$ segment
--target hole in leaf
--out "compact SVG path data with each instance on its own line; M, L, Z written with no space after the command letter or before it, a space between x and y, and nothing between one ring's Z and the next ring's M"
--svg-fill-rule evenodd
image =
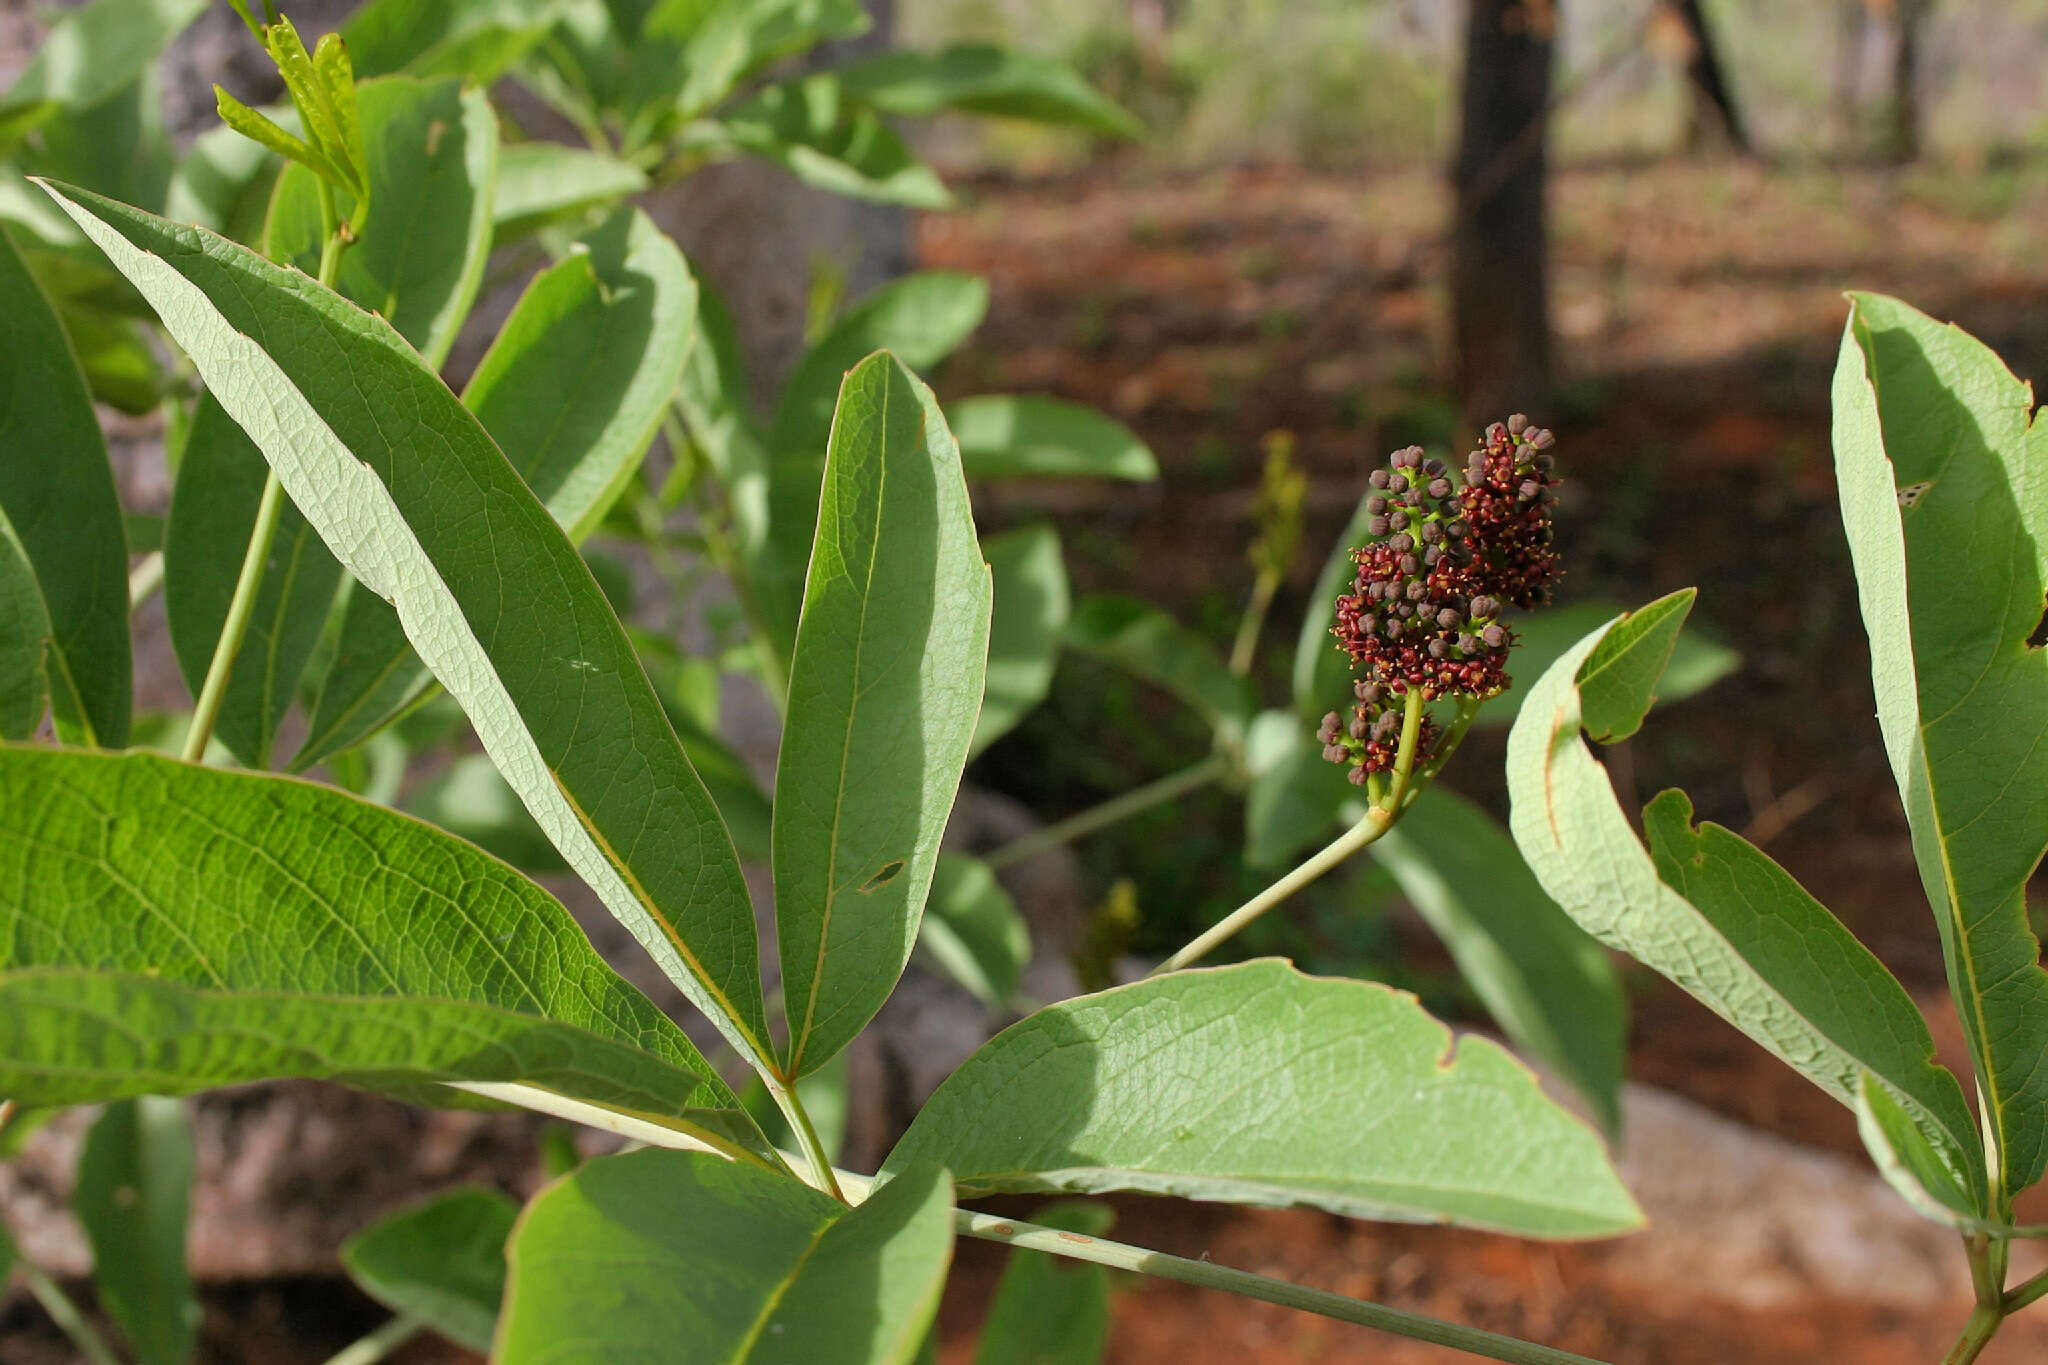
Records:
M1932 486L1932 481L1922 481L1900 487L1897 491L1897 502L1901 509L1910 509L1919 501Z
M2027 638L2025 643L2029 648L2040 649L2048 646L2048 605L2044 605L2043 615L2033 631Z
M862 894L872 893L895 878L903 869L905 865L904 860L898 859L885 864L857 889Z

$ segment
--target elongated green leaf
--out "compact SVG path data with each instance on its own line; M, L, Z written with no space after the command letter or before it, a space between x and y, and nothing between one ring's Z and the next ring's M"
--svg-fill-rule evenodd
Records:
M943 972L989 1006L1001 1006L1014 991L1032 950L1029 932L1020 914L985 862L962 854L941 854L919 931L918 948Z
M164 549L165 610L179 669L192 696L198 696L210 667L236 587L269 470L261 452L210 395L203 395L195 410L179 465ZM281 507L252 613L215 724L214 734L246 767L269 768L277 731L293 701L300 678L319 643L341 579L341 567L294 506Z
M1268 868L1282 864L1306 846L1323 841L1347 803L1360 794L1348 779L1349 767L1326 761L1307 721L1290 711L1270 710L1259 712L1247 730L1244 750L1250 778L1246 793L1244 858L1251 867Z
M508 70L547 33L563 7L561 0L470 0L457 4L421 4L414 0L373 0L352 13L341 32L358 77L369 78L400 72L418 77L459 76L483 87Z
M1110 1322L1110 1287L1104 1267L1020 1248L1012 1251L982 1329L974 1365L1097 1365L1105 1353ZM1114 1220L1112 1209L1096 1201L1062 1200L1031 1212L1032 1223L1089 1237L1105 1236Z
M818 74L767 87L721 114L717 122L695 125L687 142L739 150L779 164L803 183L840 195L928 209L948 208L953 200L942 182L875 110L848 99L834 74Z
M1677 791L1662 794L1643 812L1652 847L1639 842L1605 774L1580 736L1579 670L1596 652L1605 630L1568 651L1531 688L1509 740L1508 773L1514 837L1544 891L1592 936L1661 972L1839 1100L1852 1106L1860 1072L1875 1072L1947 1162L1958 1184L1982 1200L1985 1178L1974 1123L1956 1078L1933 1062L1933 1044L1920 1012L1898 982L1834 917L1763 853L1717 825L1692 828L1690 803ZM1645 670L1610 665L1610 680L1632 679L1631 707L1639 718L1656 680ZM1610 698L1609 722L1632 730L1634 720ZM1653 653L1661 644L1653 631L1633 637Z
M458 758L405 800L406 811L472 842L489 853L530 874L565 871L567 865L486 754L469 754Z
M479 288L490 245L497 148L497 122L485 95L453 78L428 81L388 76L360 85L360 115L369 163L370 207L358 241L342 254L336 287L344 296L382 316L435 367L444 360ZM317 276L323 240L317 177L309 168L295 164L281 172L272 197L266 227L268 254L275 259ZM354 211L354 197L337 189L337 211L346 218Z
M1595 629L1622 615L1626 607L1618 602L1596 598L1541 610L1517 618L1513 623L1517 639L1510 662L1511 686L1482 707L1473 724L1483 727L1507 725L1515 719L1527 690L1523 683L1535 680L1561 655ZM1698 694L1732 674L1742 663L1739 653L1690 625L1675 637L1669 661L1655 687L1659 704L1670 704Z
M500 153L494 208L497 241L502 241L550 221L620 199L648 188L648 177L635 165L599 152L547 142L524 142L505 146Z
M17 136L59 112L89 111L141 77L167 45L203 11L207 0L96 0L66 13L52 25L27 67L0 99L0 125ZM0 135L0 152L9 139Z
M2035 1183L2048 1161L2048 982L2028 918L2025 890L2048 841L2048 654L2041 625L2048 596L2048 431L2033 421L2033 394L1983 345L1888 298L1857 294L1833 384L1837 482L1871 648L1879 723L1912 831L1914 854L1941 934L1951 990L1964 1023L2008 1193Z
M162 209L175 156L164 118L162 81L155 71L145 68L132 80L92 107L73 111L43 124L32 144L21 151L20 168L24 173L68 180L151 211Z
M1170 692L1202 714L1213 727L1243 727L1251 714L1251 696L1243 680L1232 675L1212 646L1160 610L1135 599L1112 594L1094 594L1077 602L1064 634L1066 647L1106 661Z
M1656 695L1656 684L1670 661L1678 635L1694 599L1690 591L1667 595L1611 623L1577 671L1577 685L1581 707L1580 725L1591 738L1600 743L1613 743L1635 734Z
M933 54L904 50L886 52L851 65L838 73L851 93L879 109L901 116L920 117L951 110L1077 127L1113 136L1140 137L1145 129L1133 116L1088 84L1073 68L1062 62L990 44L960 44Z
M952 1248L951 1189L943 1171L928 1167L903 1173L852 1210L791 1179L696 1154L649 1150L589 1162L533 1199L511 1242L509 1291L495 1358L504 1364L599 1365L892 1365L913 1360L937 1307Z
M787 716L777 769L773 834L777 928L790 1029L786 1071L796 1076L823 1063L855 1036L890 994L910 954L980 706L988 650L991 580L979 549L956 450L931 392L892 356L878 353L848 373L831 436L816 537L790 675Z
M185 1365L191 1356L200 1316L186 1260L186 1234L194 1172L193 1138L183 1102L158 1096L137 1096L109 1104L90 1129L80 1160L72 1205L92 1247L99 1302L121 1327L141 1365Z
M1977 1216L1978 1199L1956 1181L1953 1168L1915 1125L1914 1118L1873 1073L1863 1071L1854 1100L1859 1134L1884 1180L1920 1215L1950 1226L1985 1226L1984 1220Z
M528 1048L523 1060L572 1075L585 1066L610 1089L580 1096L605 1103L629 1096L638 1107L734 1137L749 1131L735 1100L676 1026L602 963L568 913L536 886L462 841L333 789L275 777L210 770L143 753L115 757L40 748L0 748L0 967L15 974L9 1027L30 1038L38 1016L58 1035L4 1053L0 1093L70 1102L290 1073L294 1057L359 1076L437 1069L473 1058L499 1080L523 1079L460 1033L473 1015L479 1032ZM57 968L106 984L115 973L148 974L167 988L128 1010L112 986L93 987L105 1004L79 1013L106 1037L63 1027ZM261 1023L265 1007L288 1011L241 1045L220 1034L221 1057L204 1053L205 1031L242 1018ZM36 1058L76 1057L82 1072L44 1071ZM322 999L349 1016L330 1028L318 1020ZM427 1031L417 1049L405 1037L409 1017Z
M1585 1099L1610 1135L1620 1128L1619 1094L1625 1060L1626 1008L1619 981L1604 951L1546 895L1506 832L1490 815L1457 793L1435 786L1371 848L1451 953L1462 976L1515 1045L1558 1070Z
M1097 477L1146 482L1158 479L1157 463L1150 449L1127 427L1087 406L1036 395L989 395L963 399L946 407L946 416L955 433L969 477Z
M928 271L909 275L876 289L854 304L802 359L783 388L769 438L779 461L787 451L811 456L812 486L805 492L815 498L816 457L821 454L844 373L873 351L887 349L911 369L928 369L950 354L979 326L987 311L988 285L982 277L954 272Z
M29 559L4 511L0 508L0 739L20 740L35 736L49 703L47 657L52 646L51 630L41 590Z
M393 600L413 645L467 712L489 752L557 847L663 968L746 1054L768 1057L753 918L733 846L588 568L477 423L387 324L235 244L82 194L58 199L153 304L223 406L247 429L309 521L366 587Z
M637 210L621 210L581 239L568 258L535 277L480 364L462 397L525 483L575 541L588 535L635 474L674 392L694 338L695 284L678 248ZM336 659L321 691L306 743L292 765L300 771L380 730L415 702L431 678L410 647L396 613L378 597L356 593L345 610Z
M243 104L220 86L215 85L217 113L228 128L293 163L310 169L331 184L339 186L351 183L349 173L331 158L328 152L283 126L282 120ZM292 110L292 120L297 123L296 110Z
M57 731L68 741L117 747L126 742L129 725L131 674L125 551L120 510L103 436L68 341L43 292L7 233L0 229L0 451L0 506L39 585L53 646L45 659Z
M1012 728L1049 693L1061 640L1072 607L1057 531L1048 525L1024 527L989 538L982 546L993 576L994 604L988 655L986 690L970 753L977 753Z
M1356 1217L1461 1224L1545 1237L1591 1237L1625 1231L1642 1221L1593 1131L1542 1095L1533 1076L1499 1047L1476 1037L1457 1042L1407 994L1366 982L1310 978L1271 958L1219 969L1180 972L1048 1007L997 1035L942 1084L883 1166L885 1173L928 1162L953 1163L962 1196L1001 1192L1099 1192L1121 1189L1255 1205L1309 1205Z
M505 1249L520 1208L514 1201L495 1190L465 1187L386 1217L349 1239L341 1248L342 1264L358 1287L396 1313L415 1318L452 1341L481 1353L490 1350L507 1277Z

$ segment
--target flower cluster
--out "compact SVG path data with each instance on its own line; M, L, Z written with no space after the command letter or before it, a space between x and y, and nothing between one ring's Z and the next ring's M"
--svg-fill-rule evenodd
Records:
M1317 734L1327 759L1351 765L1353 782L1395 765L1405 694L1418 689L1426 701L1450 695L1485 698L1507 686L1505 663L1515 635L1502 618L1504 608L1540 606L1561 571L1551 529L1555 476L1551 434L1518 415L1489 427L1460 477L1416 446L1394 452L1387 467L1372 471L1366 509L1371 543L1352 552L1358 568L1351 591L1338 599L1334 633L1361 676L1349 719L1329 712ZM1434 721L1424 718L1416 762L1426 762L1439 736Z

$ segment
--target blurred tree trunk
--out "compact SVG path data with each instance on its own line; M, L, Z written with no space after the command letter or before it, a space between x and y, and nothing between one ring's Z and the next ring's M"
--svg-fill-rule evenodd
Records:
M1673 10L1685 30L1688 41L1687 76L1695 95L1689 140L1698 148L1711 124L1716 124L1732 149L1744 156L1754 155L1754 148L1719 59L1718 49L1699 0L1673 0ZM1712 119L1703 116L1710 109Z
M1470 0L1459 144L1452 170L1454 194L1452 315L1457 395L1466 417L1483 423L1517 409L1540 410L1547 401L1551 378L1551 344L1548 302L1545 151L1557 6L1555 0Z
M1837 0L1837 27L1832 99L1832 112L1838 153L1857 156L1862 151L1861 93L1866 35L1870 20L1868 0Z
M1891 123L1887 151L1892 164L1905 164L1917 159L1921 149L1921 110L1918 90L1921 46L1926 19L1933 8L1932 0L1896 0Z

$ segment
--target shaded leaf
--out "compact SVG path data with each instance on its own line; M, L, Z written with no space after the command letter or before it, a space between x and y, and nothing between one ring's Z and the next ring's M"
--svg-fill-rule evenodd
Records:
M1255 1205L1307 1205L1355 1217L1458 1224L1553 1238L1603 1236L1637 1227L1642 1220L1592 1130L1542 1095L1533 1076L1499 1047L1476 1037L1457 1041L1408 995L1366 982L1311 978L1271 958L1224 968L1178 972L1048 1007L999 1034L944 1081L884 1164L884 1174L935 1161L955 1163L959 1194L1134 1191Z
M727 96L742 79L769 63L831 39L850 37L865 31L871 20L858 0L726 0L711 6L699 0L655 0L634 23L620 25L618 33L628 44L630 71L627 81L627 142L631 146L660 138L678 121L699 115Z
M1059 647L1072 605L1057 531L1047 524L1020 528L988 538L981 546L992 572L994 601L988 653L986 690L969 754L976 754L1007 732L1047 696L1056 669Z
M1151 450L1127 427L1087 406L1036 395L993 395L965 398L947 406L946 415L961 448L968 477L1101 477L1144 482L1157 480L1158 468Z
M358 1287L395 1313L418 1320L450 1340L477 1352L489 1352L506 1283L506 1247L520 1207L496 1189L460 1188L385 1217L350 1238L341 1248L342 1265Z
M1857 294L1834 380L1836 478L1871 651L1879 723L1910 826L1921 879L1941 935L1950 987L1964 1024L2008 1194L2034 1184L2048 1164L2048 988L2024 893L2048 839L2048 651L2035 644L2048 592L2048 429L2033 421L2034 395L1982 344L1891 299Z
M1093 87L1074 69L1063 62L991 44L959 44L934 54L897 49L856 62L838 73L850 92L877 108L896 115L920 117L951 110L1077 127L1111 136L1141 137L1145 129L1134 117Z
M474 843L487 852L530 874L566 871L568 865L485 754L470 754L459 757L431 778L403 803L407 812Z
M1329 711L1345 709L1352 702L1352 668L1347 655L1330 632L1335 623L1336 599L1350 590L1357 568L1351 550L1368 542L1366 499L1362 496L1350 519L1330 551L1311 591L1296 645L1291 682L1295 712L1312 724Z
M1023 918L986 863L969 856L943 852L940 857L919 931L918 948L937 968L989 1006L1000 1006L1012 996L1031 954L1031 938Z
M72 1205L92 1248L98 1302L121 1327L141 1365L184 1365L191 1358L201 1314L186 1263L186 1236L194 1172L193 1136L182 1101L156 1096L136 1096L107 1105L89 1132L79 1161Z
M1514 837L1545 892L1594 937L1662 973L1843 1103L1853 1105L1859 1075L1866 1069L1879 1075L1963 1185L1981 1199L1985 1181L1974 1123L1955 1078L1932 1061L1933 1043L1917 1006L1874 956L1782 869L1755 848L1715 824L1692 828L1690 802L1675 790L1659 796L1643 813L1651 848L1639 842L1604 772L1580 736L1579 668L1598 650L1599 634L1568 651L1531 688L1509 740L1508 773ZM1611 677L1634 677L1633 702L1645 706L1654 678L1610 669ZM1630 729L1633 705L1610 712Z
M786 1071L795 1076L824 1062L854 1037L891 993L911 950L979 710L988 650L991 580L978 546L958 455L931 392L892 356L878 353L848 373L830 439L815 542L789 679L787 715L776 775L773 839L777 932L790 1032Z
M166 46L205 9L206 0L95 0L64 13L52 24L24 70L0 101L0 152L9 141L59 113L89 111L117 94L146 72Z
M459 76L483 87L512 67L548 30L563 9L561 0L466 0L458 4L421 4L414 0L373 0L355 10L341 30L357 74L364 79L400 72L419 77Z
M367 588L394 600L413 645L466 710L491 756L574 868L663 968L746 1055L768 1057L753 916L731 843L705 789L691 769L629 644L582 560L477 423L387 324L236 245L75 191L59 200L152 302L222 404L251 434L306 517Z
M501 242L545 223L640 192L648 187L648 177L636 166L600 152L548 142L523 142L505 146L500 152L494 207L497 242Z
M51 631L40 588L28 558L5 513L0 508L0 739L19 740L34 737L48 708L49 692L46 658L52 646Z
M99 422L65 334L9 234L0 230L0 451L0 506L38 583L53 644L45 660L57 732L69 742L117 747L127 742L131 677L126 556L120 508Z
M1245 748L1249 779L1246 793L1244 858L1250 867L1275 868L1308 845L1325 839L1346 803L1360 794L1348 780L1348 767L1326 761L1306 721L1291 711L1270 710L1259 713L1248 727Z
M1249 690L1242 679L1232 675L1211 644L1160 610L1136 599L1110 594L1094 594L1082 598L1074 608L1065 633L1065 646L1112 664L1167 690L1201 713L1208 724L1221 729L1240 728L1248 722L1252 706Z
M695 125L684 144L744 152L780 165L805 184L839 195L927 209L947 208L953 202L943 183L876 111L848 99L834 74L819 74L766 88L721 114L716 122Z
M171 219L208 228L250 245L258 245L274 179L281 169L264 145L255 143L230 126L207 130L196 137L174 170L167 192L164 214Z
M852 1210L796 1181L697 1154L648 1150L590 1161L534 1198L510 1244L510 1287L495 1359L510 1365L546 1360L557 1365L740 1365L889 1365L913 1360L935 1313L952 1249L951 1188L943 1172L929 1167L903 1173Z

